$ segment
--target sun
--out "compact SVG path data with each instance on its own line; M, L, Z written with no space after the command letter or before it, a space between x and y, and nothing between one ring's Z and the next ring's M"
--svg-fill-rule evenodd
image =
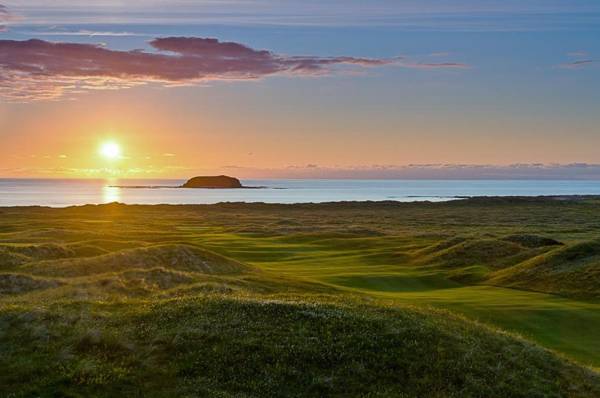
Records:
M121 149L119 145L117 143L113 142L106 142L101 145L100 150L100 154L104 157L108 159L118 159L121 153Z

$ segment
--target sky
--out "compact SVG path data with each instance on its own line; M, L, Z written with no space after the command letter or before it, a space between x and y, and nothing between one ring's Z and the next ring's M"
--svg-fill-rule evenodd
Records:
M0 177L183 178L199 174L229 174L244 178L552 178L600 178L600 2L593 0L413 0L302 0L114 0L84 1L0 0ZM119 146L118 154L109 157L102 150L108 143Z

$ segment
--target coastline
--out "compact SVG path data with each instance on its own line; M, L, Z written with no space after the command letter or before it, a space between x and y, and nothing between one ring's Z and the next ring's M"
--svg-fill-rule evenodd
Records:
M337 207L344 208L351 208L364 207L368 208L389 207L441 206L460 203L465 205L524 204L567 203L575 203L600 200L600 195L540 195L538 196L476 196L472 197L456 196L446 200L432 201L426 200L404 201L391 199L374 201L370 200L357 201L347 200L319 202L276 203L268 202L225 201L214 203L159 203L155 204L111 202L103 203L93 203L77 205L59 206L29 205L0 206L0 210L5 209L24 209L28 208L59 209L97 207L112 207L116 206L131 207L142 207L155 208L172 207L176 208L213 207L217 208L234 206L242 208L266 207L275 208L279 207L288 208L333 208Z

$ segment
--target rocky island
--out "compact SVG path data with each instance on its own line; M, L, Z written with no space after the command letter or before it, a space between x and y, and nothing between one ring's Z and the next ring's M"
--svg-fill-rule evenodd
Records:
M244 188L240 181L236 178L223 175L218 176L198 176L190 179L180 187L185 188L213 188L217 189L238 188Z

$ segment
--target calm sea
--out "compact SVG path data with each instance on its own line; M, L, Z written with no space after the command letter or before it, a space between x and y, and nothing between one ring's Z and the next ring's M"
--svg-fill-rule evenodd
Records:
M34 179L0 179L0 206L14 206L37 205L59 207L74 205L120 202L130 204L207 204L225 202L305 203L310 202L382 200L409 201L443 201L460 197L485 196L587 195L600 195L600 181L558 180L243 180L244 185L266 187L262 189L190 189L168 188L118 188L113 185L180 186L185 180L66 180Z

